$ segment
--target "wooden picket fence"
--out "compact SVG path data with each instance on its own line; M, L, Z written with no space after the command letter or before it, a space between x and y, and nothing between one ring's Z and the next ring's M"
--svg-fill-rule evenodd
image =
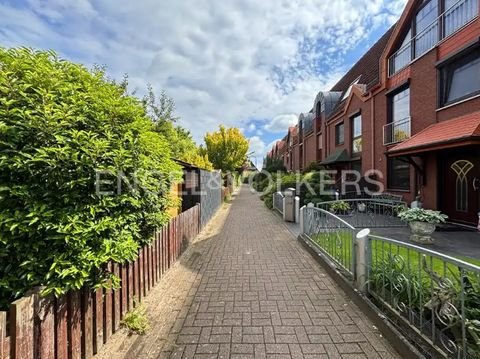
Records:
M12 303L9 312L0 312L0 359L80 359L93 357L120 327L120 323L126 312L134 308L148 293L180 256L185 247L200 231L200 206L197 205L175 217L167 226L156 231L153 242L140 250L138 258L135 262L124 265L113 263L108 266L121 280L121 287L116 290L99 289L95 291L85 289L69 293L61 298L41 297L38 290Z

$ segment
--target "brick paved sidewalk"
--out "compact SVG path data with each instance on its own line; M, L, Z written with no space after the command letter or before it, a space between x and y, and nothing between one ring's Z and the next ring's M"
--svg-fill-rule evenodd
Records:
M213 225L222 225L217 233L209 233L189 249L179 265L174 268L160 285L147 299L152 326L148 336L116 339L119 344L106 348L104 357L147 358L161 357L184 358L392 358L399 357L366 317L303 248L282 223L279 217L270 212L259 199L244 186L228 212L224 211Z

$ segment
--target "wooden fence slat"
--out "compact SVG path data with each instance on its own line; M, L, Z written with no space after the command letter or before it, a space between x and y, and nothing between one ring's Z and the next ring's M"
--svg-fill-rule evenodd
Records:
M103 339L105 344L108 341L112 334L112 329L113 325L112 320L113 304L112 291L110 288L106 288L105 290L104 288L104 319L105 317L104 324L104 337Z
M128 306L127 311L132 309L133 307L134 291L134 263L128 263L127 266L128 296Z
M69 359L81 359L81 338L82 334L81 327L82 323L81 322L81 293L82 292L78 291L68 293L68 325L69 355Z
M170 269L171 265L172 257L172 248L173 230L173 226L171 222L170 222L168 226L168 239L167 243L168 249L168 264L167 268Z
M67 312L68 314L67 305L67 299L66 295L56 299L56 323L55 346L56 359L68 359L68 321Z
M93 357L94 353L94 331L93 333L94 326L93 319L94 317L93 312L94 304L93 306L94 297L94 293L88 289L84 289L82 292L83 298L82 305L83 303L82 314L83 312L82 327L82 351L84 359L89 359Z
M117 331L120 325L121 300L121 288L119 288L114 290L113 295L113 332ZM114 262L113 267L113 272L115 276L120 277L120 271L119 264Z
M0 312L0 358L5 359L10 357L10 349L7 345L7 328L6 324L7 313L5 312Z
M94 302L93 310L94 316L93 320L94 326L94 343L93 347L94 351L94 354L98 353L103 346L104 320L104 307L103 302L104 298L103 293L103 288L98 288L95 292L94 298Z
M159 232L155 231L155 235L153 243L153 254L152 252L153 258L154 280L155 285L158 281L159 280L158 275L158 251L157 253L158 245L157 247L158 239L158 233Z
M35 315L36 319L34 335L35 335L35 358L44 359L55 359L55 298L52 296L42 297L40 293L36 293L35 304Z
M144 277L144 257L143 248L141 248L139 253L139 280L140 286L139 290L140 296L138 296L142 298L145 296Z
M134 276L133 281L134 296L133 305L134 306L141 300L140 283L140 251L139 254L137 258L133 264L133 272Z
M125 314L128 310L128 270L127 264L122 264L120 268L121 288L121 308L120 317L122 320Z
M163 263L162 270L162 274L163 276L166 271L168 260L168 256L167 252L168 248L167 247L168 229L168 225L165 225L162 229L163 234L162 237L162 265Z
M150 249L151 249L149 245L146 245L144 249L145 261L145 275L145 284L146 294L150 291L151 285L151 279L150 275L151 273L150 268L151 262L150 253Z
M163 226L160 230L160 238L159 242L160 246L159 250L160 254L160 278L164 277L163 276L163 268L165 265L165 257L163 252L164 252L163 238L165 237L165 229Z
M151 274L150 279L151 277L151 285L152 289L154 287L156 283L155 272L155 242L153 241L150 246L150 252L151 264L150 268Z
M13 351L12 351L14 358L29 358L33 357L34 351L34 330L33 326L34 320L34 296L33 294L27 297L24 297L12 303L11 308L11 327L13 327L13 332L11 336L12 340Z

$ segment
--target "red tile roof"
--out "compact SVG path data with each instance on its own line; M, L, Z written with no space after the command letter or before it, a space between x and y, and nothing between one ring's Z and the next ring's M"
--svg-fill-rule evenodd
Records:
M413 136L409 139L395 146L388 151L388 153L397 154L403 153L405 154L425 151L434 149L435 146L444 145L447 143L460 142L463 140L468 140L473 138L480 139L480 112L476 112L454 119L445 121L431 125Z

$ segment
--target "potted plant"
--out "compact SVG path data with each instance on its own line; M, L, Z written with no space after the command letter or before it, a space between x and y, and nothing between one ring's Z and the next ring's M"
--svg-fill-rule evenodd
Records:
M360 203L358 203L357 208L360 213L364 213L366 210L366 204L362 202Z
M338 200L338 201L333 202L330 206L330 212L331 212L337 215L349 215L350 213L350 206L347 202Z
M446 222L445 221L448 217L439 211L429 210L421 208L410 208L400 212L398 217L409 224L411 231L411 235L410 239L415 242L423 244L432 244L433 242L431 235L435 230L437 224Z

